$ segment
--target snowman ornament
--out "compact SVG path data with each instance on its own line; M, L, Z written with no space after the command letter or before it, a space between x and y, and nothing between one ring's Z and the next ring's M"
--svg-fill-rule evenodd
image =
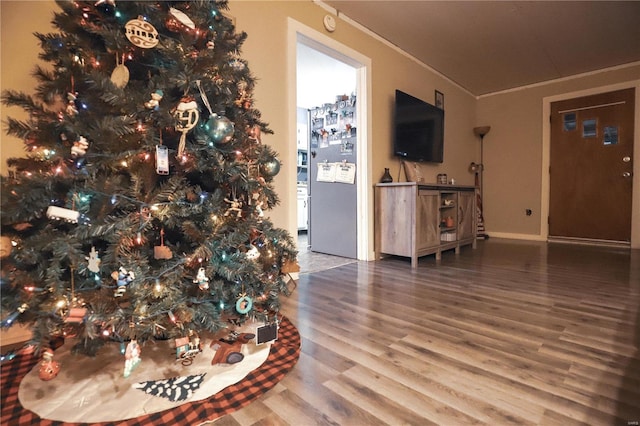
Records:
M198 285L201 290L205 290L209 288L209 280L207 276L206 278L206 272L204 267L200 267L197 275L193 282L198 284Z

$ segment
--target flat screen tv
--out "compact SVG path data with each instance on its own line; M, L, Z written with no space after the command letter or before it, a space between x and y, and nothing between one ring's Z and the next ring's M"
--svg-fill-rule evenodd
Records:
M396 89L395 100L394 133L393 149L394 155L410 161L442 163L444 148L444 110Z

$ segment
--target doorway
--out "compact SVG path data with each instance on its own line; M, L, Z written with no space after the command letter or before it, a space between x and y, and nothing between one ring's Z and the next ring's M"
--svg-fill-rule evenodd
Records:
M302 153L300 142L296 146L296 173L298 201L296 208L296 216L300 233L298 248L301 255L308 253L326 265L349 263L358 260L368 260L373 258L373 251L369 216L371 191L367 190L370 178L367 165L369 156L367 143L369 108L366 102L369 78L370 60L320 33L290 19L289 39L296 48L289 53L295 58L296 91L296 140L300 141L299 134L309 132L308 140L302 142ZM339 158L327 158L327 162L344 162L355 165L355 177L352 183L333 183L331 188L320 188L317 174L319 147L312 148L312 122L300 124L301 111L308 112L309 117L319 115L320 107L328 108L328 104L335 104L337 108L344 107L341 111L330 111L331 115L338 114L338 125L328 130L334 132L332 144ZM337 225L343 225L347 217L351 222L348 228L352 233L348 244L353 248L348 254L340 251L346 244L333 242L348 234ZM299 102L301 86L322 92L323 97L314 101ZM300 59L310 56L317 58L310 61L316 74L321 74L320 78L311 75L312 83L301 69ZM343 138L348 138L347 132L342 133L343 121L352 112L353 121L348 125L354 129L352 143L344 143ZM307 230L301 225L301 209L305 207L309 208ZM340 191L352 191L352 195L344 196L340 202L332 202ZM306 178L307 202L300 195L306 189L301 187L301 177ZM301 261L301 272L307 272ZM321 67L322 62L330 64ZM336 236L327 238L333 232ZM316 261L312 269L318 267Z
M631 241L631 234L635 97L635 88L621 90L559 101L551 103L549 175L549 239L629 245Z

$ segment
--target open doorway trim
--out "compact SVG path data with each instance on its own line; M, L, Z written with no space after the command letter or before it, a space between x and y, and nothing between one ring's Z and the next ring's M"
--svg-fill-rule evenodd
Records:
M297 43L299 42L353 66L357 75L356 82L357 103L357 163L356 175L357 195L357 260L374 260L372 215L373 211L373 190L370 184L372 178L370 168L372 153L368 142L371 131L371 109L369 99L371 91L371 59L325 35L288 17L287 45L288 71L288 124L290 141L296 141L296 119L297 103L296 99L297 83L296 69L297 57ZM296 143L291 143L289 149L296 150ZM292 196L296 189L292 183ZM297 208L294 202L291 209ZM291 158L295 158L295 153L293 153Z

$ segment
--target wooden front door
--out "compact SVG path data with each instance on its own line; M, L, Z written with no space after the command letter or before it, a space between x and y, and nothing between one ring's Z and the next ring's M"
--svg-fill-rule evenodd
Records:
M630 242L631 228L635 88L616 91L551 103L550 180L549 237L618 242Z

